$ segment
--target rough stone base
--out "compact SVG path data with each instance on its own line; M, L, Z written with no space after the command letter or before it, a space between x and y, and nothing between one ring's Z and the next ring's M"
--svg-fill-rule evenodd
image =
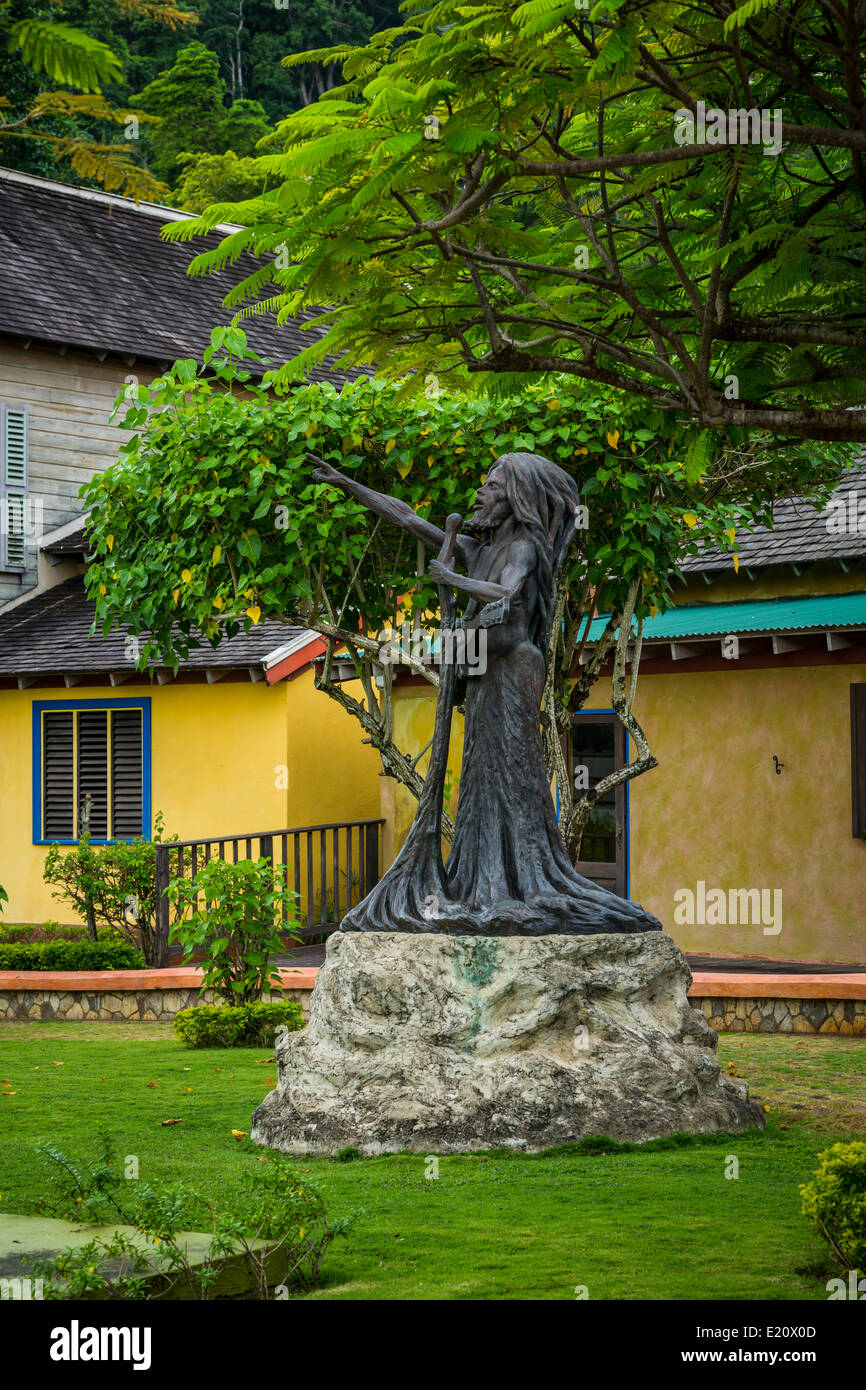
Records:
M296 1154L332 1154L347 1146L369 1154L400 1151L447 1153L504 1147L528 1152L595 1134L636 1142L676 1132L740 1131L764 1125L761 1109L749 1099L746 1084L721 1077L715 1054L716 1038L702 1014L688 1005L689 969L674 942L664 933L589 936L465 937L435 934L335 933L328 941L326 964L320 970L306 1030L284 1036L276 1048L280 1084L254 1113L250 1136L260 1144Z

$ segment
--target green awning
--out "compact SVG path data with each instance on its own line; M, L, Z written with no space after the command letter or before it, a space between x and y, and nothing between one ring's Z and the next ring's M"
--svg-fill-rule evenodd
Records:
M663 614L644 620L643 640L671 640L753 633L766 634L806 630L833 630L866 627L866 593L857 592L810 597L717 603L673 607ZM597 641L607 624L607 616L603 615L592 622L588 641Z

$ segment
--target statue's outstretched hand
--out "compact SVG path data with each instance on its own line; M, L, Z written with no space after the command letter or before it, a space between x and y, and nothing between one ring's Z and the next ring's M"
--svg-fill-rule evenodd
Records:
M312 476L317 481L338 484L341 480L342 476L338 469L324 460L319 460L316 467L314 468Z

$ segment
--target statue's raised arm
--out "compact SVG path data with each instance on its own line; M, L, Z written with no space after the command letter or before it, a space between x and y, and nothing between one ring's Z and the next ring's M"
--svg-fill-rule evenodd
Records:
M439 552L445 540L445 531L420 516L410 506L399 499L377 492L345 474L315 454L307 454L317 464L312 475L317 481L334 485L359 501L376 515L401 527L429 548ZM464 559L468 548L477 545L470 537L459 535L456 544L457 551Z

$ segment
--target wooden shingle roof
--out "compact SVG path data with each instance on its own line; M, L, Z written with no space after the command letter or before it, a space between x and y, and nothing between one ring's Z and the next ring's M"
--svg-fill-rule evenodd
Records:
M774 528L760 527L751 532L738 530L734 548L738 555L741 568L759 568L782 564L808 564L828 560L855 561L866 556L866 461L861 459L844 473L831 498L837 505L820 508L800 498L780 502L773 508ZM708 547L697 556L689 557L681 567L686 572L709 572L732 569L732 552ZM836 527L840 504L844 504L844 521L854 516L858 508L862 518L862 529L848 525L844 530Z
M214 326L230 323L233 311L222 306L225 295L261 262L247 254L217 274L192 278L185 273L194 256L217 245L227 228L189 243L169 243L159 236L162 225L187 216L174 210L0 169L0 331L11 336L139 357L166 364L187 356L200 360ZM312 311L278 327L275 314L250 317L243 324L251 348L278 366L321 337L323 329L303 330L303 324L314 316ZM324 365L310 372L310 379L340 383L356 373L339 373Z
M112 629L107 637L91 632L95 609L87 598L82 579L76 576L0 614L0 679L53 675L85 676L128 673L130 678L137 674L127 643L134 631L122 625ZM265 659L281 647L304 636L305 629L267 619L248 632L223 641L215 650L200 636L201 646L190 650L189 657L180 663L180 672L189 673L264 667Z

